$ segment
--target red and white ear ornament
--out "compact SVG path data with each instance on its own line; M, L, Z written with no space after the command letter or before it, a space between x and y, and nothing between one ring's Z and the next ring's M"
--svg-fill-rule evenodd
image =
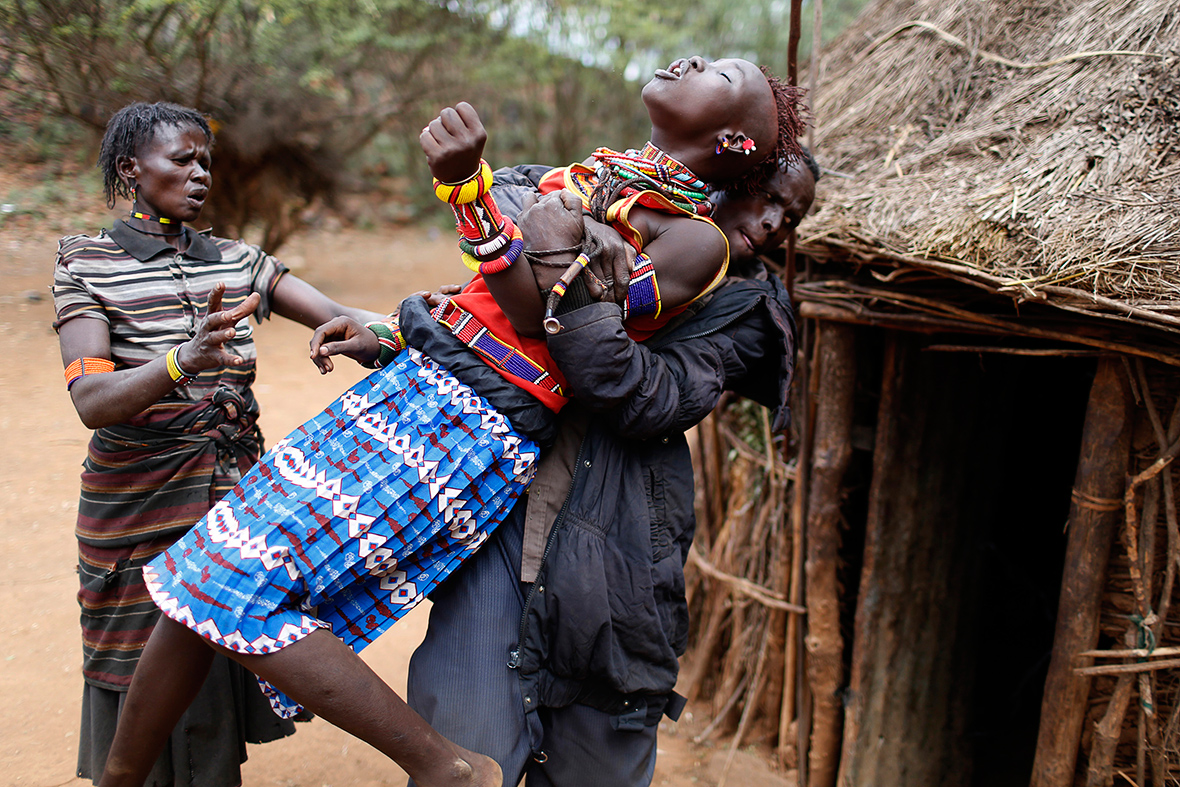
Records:
M719 137L715 153L719 155L724 152L729 152L747 155L757 150L754 141L741 132L736 133Z

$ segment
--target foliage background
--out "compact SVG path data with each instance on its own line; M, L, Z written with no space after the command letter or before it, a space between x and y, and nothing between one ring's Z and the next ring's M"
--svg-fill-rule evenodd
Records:
M657 3L650 0L105 0L0 0L0 141L15 159L51 162L67 158L93 163L104 123L116 109L134 100L170 100L207 112L216 125L215 188L204 216L220 235L256 232L265 248L277 249L311 207L334 207L340 193L379 190L393 208L385 216L412 217L437 207L425 199L429 178L417 141L418 131L445 105L468 99L479 109L490 134L486 157L495 165L533 161L563 163L583 158L597 145L637 146L649 132L638 91L654 69L683 54L741 55L785 74L789 0L705 0L692 4ZM866 0L827 0L824 35L838 31ZM811 9L804 5L804 52L810 45Z

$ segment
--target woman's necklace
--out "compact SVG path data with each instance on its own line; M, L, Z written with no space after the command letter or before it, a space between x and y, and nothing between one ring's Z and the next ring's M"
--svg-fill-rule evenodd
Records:
M171 225L178 225L177 231L171 232L159 232L138 228L133 228L140 232L154 236L171 237L175 237L183 234L184 229L180 222L170 218L162 217L155 217L149 214L132 210L131 216L142 221L155 222L162 226Z
M605 148L598 148L593 155L598 163L599 184L611 182L611 189L623 188L611 200L642 190L652 188L678 207L689 213L705 216L710 215L713 205L708 199L708 186L684 165L649 142L640 151L630 150L622 153Z

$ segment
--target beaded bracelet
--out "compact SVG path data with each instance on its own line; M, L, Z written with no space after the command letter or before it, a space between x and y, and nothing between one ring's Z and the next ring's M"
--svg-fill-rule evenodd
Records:
M109 359L89 357L83 357L77 359L66 368L64 373L68 391L76 381L83 376L89 374L107 373L113 371L115 367L114 363Z
M176 383L182 385L186 385L195 380L198 375L192 375L184 371L179 364L178 360L178 356L180 345L176 345L169 350L166 355L166 363L169 376Z
M507 252L502 256L493 260L481 262L478 269L481 275L486 275L500 273L505 271L515 263L523 250L523 240L519 237L513 239Z
M654 319L661 313L661 299L654 266L649 256L641 252L636 257L625 303L623 305L623 316L625 321L629 316L651 315Z
M380 348L378 357L370 364L361 364L369 368L383 368L393 361L400 352L405 349L406 345L395 316L391 316L383 320L373 321L364 325L377 336Z
M472 176L458 183L444 183L435 178L433 180L434 193L441 200L456 206L472 202L487 192L491 188L493 180L492 170L486 161L481 158L478 170Z
M461 235L459 242L459 246L462 251L482 261L486 261L498 257L510 243L512 239L518 236L516 228L512 221L506 217L503 220L503 226L498 233L488 240L482 243L475 242Z
M503 255L490 259L480 259L464 251L461 256L464 263L470 270L483 274L493 274L505 271L515 263L523 251L523 240L520 230L514 227L511 242Z

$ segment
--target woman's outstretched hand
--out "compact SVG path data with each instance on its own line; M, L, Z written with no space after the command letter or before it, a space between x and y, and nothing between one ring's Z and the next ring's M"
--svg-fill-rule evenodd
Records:
M222 300L225 290L225 283L218 282L210 293L205 317L198 323L195 336L180 346L177 361L186 372L195 373L224 366L239 366L246 360L225 350L224 344L236 337L236 324L254 313L261 300L259 293L252 293L241 303L230 309L222 309Z
M361 363L372 363L379 357L380 347L377 335L353 318L346 316L339 316L321 325L314 331L310 344L310 357L319 369L321 374L326 374L335 369L330 356L343 355Z
M419 140L427 159L432 175L443 183L453 184L463 182L478 172L487 134L475 109L467 102L461 102L454 107L444 108L437 117L422 130Z
M379 357L380 347L376 334L354 319L341 315L316 328L310 343L310 357L324 375L334 369L331 359L332 355L344 355L360 363L371 363ZM460 293L462 285L442 285L437 292L419 291L411 295L423 298L430 307L437 306L444 298ZM396 322L397 312L391 318Z

